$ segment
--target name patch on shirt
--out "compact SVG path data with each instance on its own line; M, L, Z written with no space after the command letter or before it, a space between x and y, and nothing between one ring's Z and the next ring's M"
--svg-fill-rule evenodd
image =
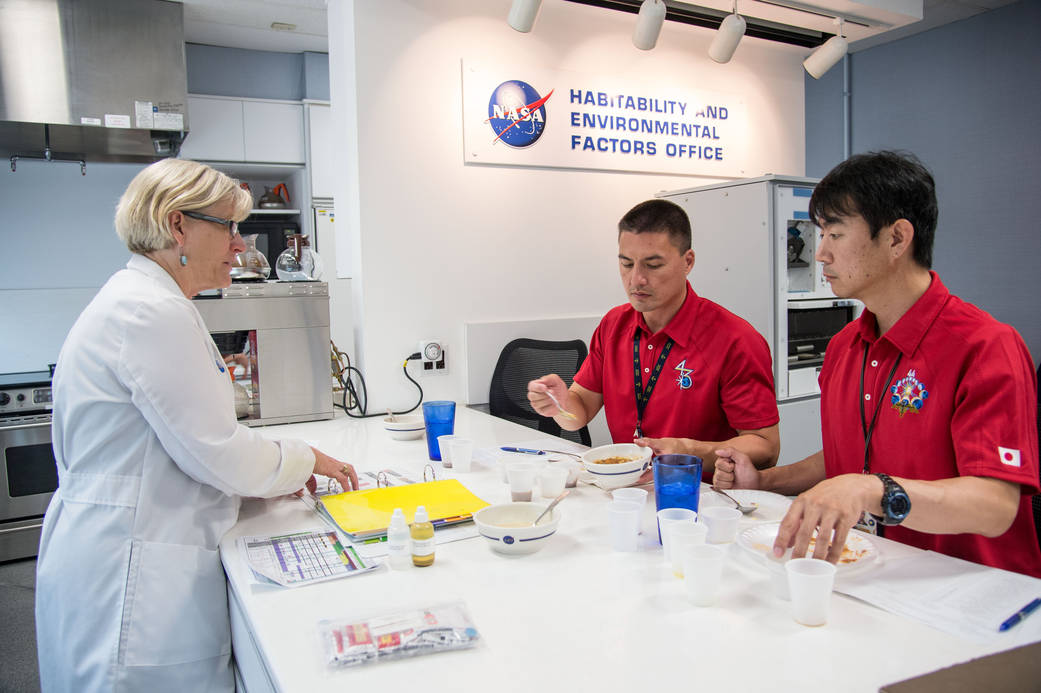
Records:
M998 450L1001 463L1010 466L1017 467L1017 468L1021 466L1020 450L1001 447L999 445Z

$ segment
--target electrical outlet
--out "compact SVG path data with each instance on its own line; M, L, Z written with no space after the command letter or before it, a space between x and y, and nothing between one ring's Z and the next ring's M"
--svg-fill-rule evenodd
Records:
M447 372L444 341L437 339L420 340L419 346L419 350L421 357L421 367L424 374L442 374Z

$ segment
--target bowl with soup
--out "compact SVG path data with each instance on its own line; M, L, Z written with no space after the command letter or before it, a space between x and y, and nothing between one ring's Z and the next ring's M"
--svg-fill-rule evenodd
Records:
M592 481L604 490L611 490L635 484L644 472L651 467L652 449L629 443L602 446L592 449L582 454L582 462L585 469L592 477Z
M515 502L488 506L473 514L473 519L481 536L486 539L492 551L505 555L531 554L543 548L555 533L561 516L559 506L553 509L542 518L537 526L531 525L546 508L549 503Z

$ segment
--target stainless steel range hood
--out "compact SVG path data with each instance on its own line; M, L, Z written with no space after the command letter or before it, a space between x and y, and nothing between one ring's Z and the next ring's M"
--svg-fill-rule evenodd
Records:
M25 159L147 162L176 154L188 129L186 71L183 33L183 4L161 0L0 0L0 155L11 158L12 168Z

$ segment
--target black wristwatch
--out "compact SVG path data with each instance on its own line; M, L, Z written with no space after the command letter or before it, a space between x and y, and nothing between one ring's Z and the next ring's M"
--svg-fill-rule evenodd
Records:
M883 482L884 487L881 502L883 515L880 519L883 525L890 526L900 524L909 514L911 507L911 503L907 492L887 474L881 473L874 474Z

